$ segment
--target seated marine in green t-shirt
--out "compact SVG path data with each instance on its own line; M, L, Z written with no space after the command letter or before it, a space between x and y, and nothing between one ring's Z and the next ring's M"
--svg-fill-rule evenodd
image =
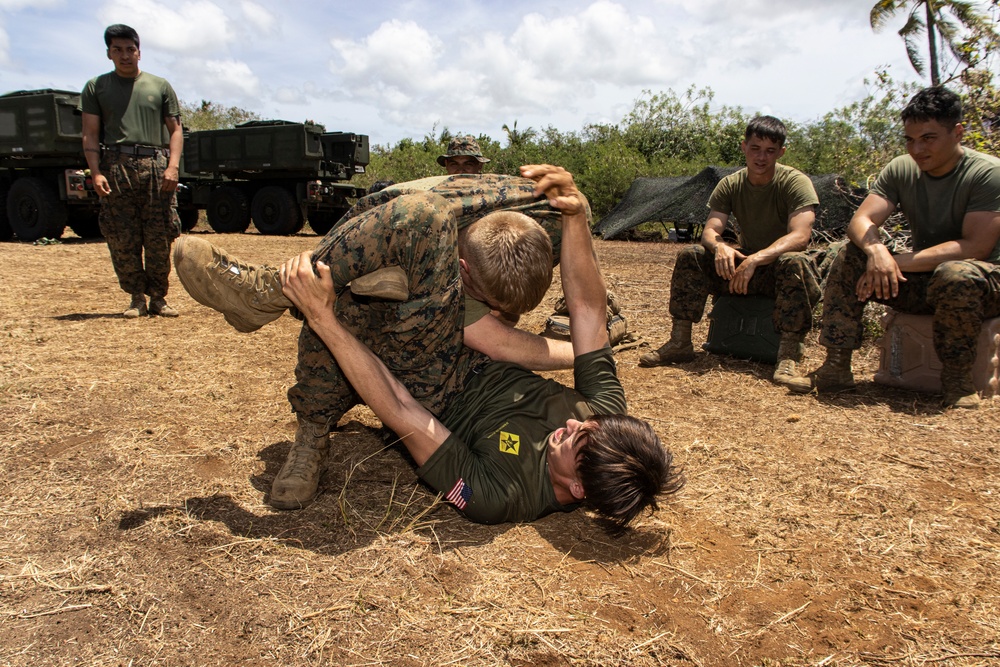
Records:
M820 343L827 348L826 360L811 376L797 379L789 388L799 392L835 392L855 388L851 361L853 350L860 348L863 330L862 318L866 302L873 300L905 313L933 315L933 346L942 365L941 382L945 408L978 408L980 401L972 375L983 320L1000 316L1000 158L963 147L962 102L958 95L942 87L931 87L918 92L901 111L907 154L895 158L883 169L847 227L849 241L836 256L825 291ZM894 254L884 244L879 228L899 206L912 232L913 251Z
M746 157L746 167L722 179L712 192L709 202L710 212L699 244L684 249L677 257L671 279L669 308L672 319L671 339L661 347L640 357L640 366L656 366L693 360L694 350L691 335L692 324L700 321L709 295L760 295L775 299L773 324L780 337L777 364L773 377L775 383L784 384L797 375L796 364L802 361L805 337L812 325L812 313L821 296L821 268L824 251L808 251L818 198L810 179L800 171L776 162L785 152L786 127L778 118L760 115L749 122L740 148ZM731 215L736 217L740 234L739 245L733 245L722 238Z

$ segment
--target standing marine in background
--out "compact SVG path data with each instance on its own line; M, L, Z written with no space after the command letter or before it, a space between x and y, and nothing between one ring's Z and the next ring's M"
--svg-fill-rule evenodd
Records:
M81 98L83 148L95 189L101 199L100 228L107 241L114 269L122 289L132 297L123 315L127 318L136 318L149 314L175 318L179 313L166 302L172 241L180 234L175 195L179 179L179 165L183 144L179 101L171 85L164 79L140 70L140 39L134 28L121 24L108 26L104 35L108 57L114 64L114 71L92 78L84 87Z

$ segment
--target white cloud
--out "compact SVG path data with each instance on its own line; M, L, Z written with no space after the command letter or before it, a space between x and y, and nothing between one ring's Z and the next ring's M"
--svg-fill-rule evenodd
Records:
M217 60L205 60L194 57L177 59L170 77L185 81L187 88L199 98L215 101L237 99L241 103L259 96L261 91L260 81L247 63L233 59Z
M266 35L277 33L279 28L278 21L274 14L263 6L250 0L244 0L241 4L243 15L249 23L249 24L257 33Z
M9 55L10 47L10 41L6 31L2 25L0 25L0 66L8 67L11 63Z
M456 30L453 34L435 25L439 35L413 21L393 20L383 23L363 39L331 39L337 57L331 64L331 71L340 77L352 96L372 104L384 118L410 125L426 125L440 119L447 125L480 124L523 113L542 113L555 107L565 110L578 108L594 95L597 86L661 86L681 72L681 58L672 54L672 45L658 37L653 19L632 14L625 6L608 0L598 0L576 14L546 17L538 13L525 14L508 35L495 30L472 35Z
M136 29L139 34L143 50L153 48L163 52L189 55L193 52L203 54L222 54L237 37L237 31L233 28L228 15L220 6L207 0L192 0L174 5L166 5L155 0L111 0L103 5L99 13L106 23L125 23Z
M66 4L66 0L0 0L0 10L14 12L22 9L31 8L38 10L58 7L62 5Z

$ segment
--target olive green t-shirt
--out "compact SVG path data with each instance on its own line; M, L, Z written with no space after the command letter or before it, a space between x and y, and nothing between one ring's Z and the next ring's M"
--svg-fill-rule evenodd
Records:
M871 192L879 195L892 204L900 206L909 223L915 250L920 250L962 238L962 224L967 213L985 211L1000 212L1000 159L963 147L963 155L956 167L946 176L935 177L923 172L909 155L900 156L892 160L882 171L871 188ZM1000 265L1000 241L986 260Z
M481 523L522 522L531 521L556 511L570 511L578 505L561 505L556 499L547 468L547 447L549 436L570 418L584 420L595 414L626 413L626 403L610 347L576 357L574 368L575 390L509 363L491 362L466 385L461 395L445 411L440 420L453 432L417 472L422 479L442 494L471 520Z
M775 175L767 185L757 186L750 183L746 167L723 178L717 185L710 196L709 205L710 210L735 216L741 233L740 246L750 254L765 249L788 232L788 221L792 213L802 208L819 205L818 197L810 179L800 171L782 164L776 164Z
M480 320L491 313L491 309L488 305L465 294L464 300L465 310L463 326L466 327Z
M169 136L163 120L168 116L179 117L180 106L175 92L166 80L143 71L134 79L121 77L112 71L89 80L81 94L80 108L82 112L100 116L102 123L102 144L109 146L116 144L137 144L149 146L168 146Z

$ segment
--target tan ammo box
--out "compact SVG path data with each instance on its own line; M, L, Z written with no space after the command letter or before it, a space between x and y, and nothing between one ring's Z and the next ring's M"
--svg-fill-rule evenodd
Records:
M940 373L942 365L933 347L932 320L931 315L914 315L897 312L889 309L882 322L885 333L879 340L880 356L879 368L874 377L875 382L885 385L933 393L941 393ZM1000 395L1000 317L984 321L977 344L977 354L973 369L973 380L977 389L984 398Z

